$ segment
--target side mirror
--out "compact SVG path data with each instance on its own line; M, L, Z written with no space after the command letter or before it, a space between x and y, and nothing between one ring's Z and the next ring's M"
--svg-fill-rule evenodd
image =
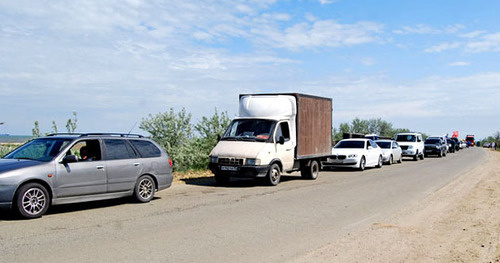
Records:
M219 134L217 134L217 141L220 141L221 139L221 135Z
M374 148L372 146L368 146L367 149L370 150Z
M280 136L278 140L278 143L282 145L285 143L285 140L283 136Z
M67 155L63 158L62 162L65 163L71 163L78 162L78 157L75 155Z

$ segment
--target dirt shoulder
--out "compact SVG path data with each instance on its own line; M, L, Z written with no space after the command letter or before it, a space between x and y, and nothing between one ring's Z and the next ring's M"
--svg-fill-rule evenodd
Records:
M500 262L500 152L487 151L486 160L478 167L465 173L456 180L435 192L416 205L408 208L384 222L373 223L370 228L356 233L352 233L326 246L311 252L297 259L296 262Z

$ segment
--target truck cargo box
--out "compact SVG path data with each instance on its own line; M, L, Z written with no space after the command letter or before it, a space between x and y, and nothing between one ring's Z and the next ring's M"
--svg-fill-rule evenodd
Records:
M317 156L331 155L332 146L332 99L301 94L295 94L297 99L297 136L298 140L297 147L297 159L307 158Z
M296 131L297 145L295 155L296 159L304 159L323 156L331 154L332 142L332 99L321 97L297 93L276 93L272 94L240 94L240 117L261 116L286 116L296 114L295 123L296 121ZM287 106L290 100L286 100L285 96L293 96L296 104L295 108ZM259 103L254 102L258 99ZM249 108L252 109L250 113Z

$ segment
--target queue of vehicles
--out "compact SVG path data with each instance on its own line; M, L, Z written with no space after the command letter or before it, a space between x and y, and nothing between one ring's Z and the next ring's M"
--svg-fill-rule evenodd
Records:
M217 184L226 185L231 177L260 178L272 186L279 185L281 174L299 171L303 179L313 180L318 178L320 171L329 167L355 168L362 171L367 167L381 168L385 164L402 163L403 157L410 157L416 161L433 154L442 157L448 152L463 149L462 142L440 136L431 136L424 141L421 133L399 133L393 138L382 138L374 134L365 135L360 138L347 138L332 146L332 99L297 93L279 93L273 94L242 94L239 99L239 115L231 123L209 155L209 168L213 173ZM148 202L153 199L155 192L168 188L172 183L172 162L167 153L155 142L140 135L120 134L87 133L83 134L55 134L30 141L0 159L0 208L12 209L25 218L40 218L51 205L91 201L131 196L139 202Z

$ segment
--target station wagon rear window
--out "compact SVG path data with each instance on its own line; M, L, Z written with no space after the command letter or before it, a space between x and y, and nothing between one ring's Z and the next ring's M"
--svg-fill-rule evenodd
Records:
M129 140L139 153L142 158L147 158L160 157L161 155L161 151L152 143L148 141L142 140Z
M137 157L131 145L129 144L124 140L114 139L110 139L112 140L104 140L106 147L107 152L106 153L106 159L111 160L124 159L128 159L137 158Z

